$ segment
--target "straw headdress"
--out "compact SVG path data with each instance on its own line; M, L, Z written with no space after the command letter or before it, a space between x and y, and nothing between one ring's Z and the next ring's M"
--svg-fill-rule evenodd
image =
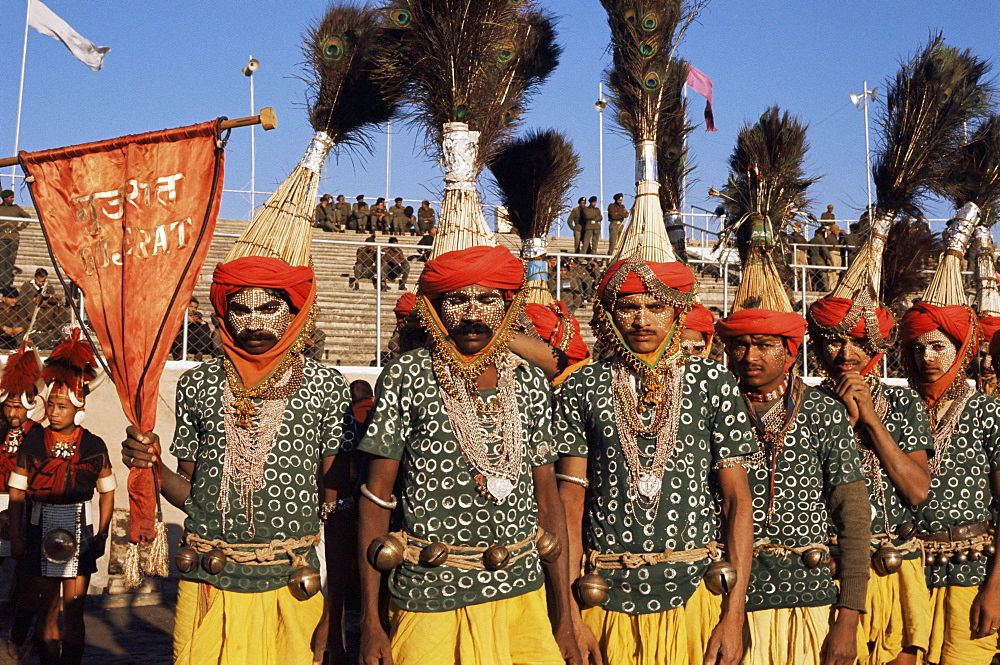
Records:
M376 62L380 52L393 44L393 32L382 27L382 15L375 9L334 4L324 17L309 28L302 47L308 69L307 78L310 84L309 117L315 134L299 164L256 213L250 223L227 256L227 261L249 256L267 256L279 258L294 266L312 265L310 252L312 220L323 165L330 151L339 146L368 148L366 130L390 119L395 113L396 93L376 76Z

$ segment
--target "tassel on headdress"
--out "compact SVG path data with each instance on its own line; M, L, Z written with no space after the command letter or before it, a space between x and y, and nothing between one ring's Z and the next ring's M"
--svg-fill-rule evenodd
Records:
M87 340L83 339L79 328L74 328L68 338L54 348L41 370L41 378L51 389L60 386L65 387L76 406L81 406L90 389L90 384L97 376L97 362L93 347Z

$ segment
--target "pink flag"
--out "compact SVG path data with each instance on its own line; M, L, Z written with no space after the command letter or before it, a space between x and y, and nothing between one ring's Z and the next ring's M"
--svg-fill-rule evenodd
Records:
M714 117L712 109L713 95L713 85L711 79L701 71L689 65L689 69L686 83L696 92L701 95L706 99L705 118L706 131L717 131L714 121Z

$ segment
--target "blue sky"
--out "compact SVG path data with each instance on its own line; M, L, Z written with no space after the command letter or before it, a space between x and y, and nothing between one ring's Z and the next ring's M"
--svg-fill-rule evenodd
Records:
M326 3L292 0L248 2L119 0L46 0L49 7L95 44L112 47L101 72L91 72L57 41L30 31L20 147L32 151L203 121L219 115L236 117L249 114L248 80L239 72L251 54L262 63L255 80L257 106L274 106L281 126L272 132L257 131L257 189L268 191L282 181L301 157L313 132L306 121L299 43L304 27L323 12ZM840 217L855 217L866 201L863 114L849 103L848 92L861 92L863 79L884 89L884 80L938 28L950 43L996 61L1000 55L995 31L1000 10L995 0L892 0L813 3L800 0L713 0L687 35L679 54L714 79L717 133L706 133L701 125L702 101L692 94L692 117L698 124L689 144L696 169L688 200L691 205L715 208L704 192L725 182L727 159L741 123L754 120L768 106L775 103L809 123L810 170L824 177L812 190L816 212L833 202ZM559 36L565 50L561 65L535 99L524 128L553 128L568 134L585 166L572 197L598 193L598 116L593 107L601 74L609 62L607 26L599 0L542 0L541 4L559 17ZM0 46L0 155L12 154L26 0L0 0L0 22L5 38ZM396 123L392 147L391 195L413 199L438 197L441 187L440 169L422 154L423 136ZM372 152L330 158L321 189L335 194L381 196L385 194L385 133L375 131ZM633 150L605 114L605 199L616 191L632 191ZM250 132L234 130L227 151L226 188L250 189ZM247 217L250 199L241 193L224 196L222 216ZM948 204L931 201L928 216L947 216ZM17 201L27 201L27 193L21 190ZM0 182L9 184L6 168Z

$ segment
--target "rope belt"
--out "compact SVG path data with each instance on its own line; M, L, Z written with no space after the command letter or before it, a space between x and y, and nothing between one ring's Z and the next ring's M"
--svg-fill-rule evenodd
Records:
M925 540L920 536L923 551L925 555L947 554L949 553L967 550L981 550L986 546L994 543L994 535L987 533L962 540L947 541L931 540Z
M661 552L644 553L633 553L629 552L601 554L595 550L588 551L586 561L588 571L603 569L619 570L624 569L631 569L663 563L673 563L678 562L691 563L708 558L717 559L721 556L722 545L712 540L706 547L678 551L667 549Z
M268 543L237 543L233 544L220 540L209 540L188 532L185 537L185 543L202 555L216 548L221 550L230 562L251 566L266 565L291 565L296 568L307 565L306 558L309 549L318 545L320 541L320 535L316 534L297 539L275 540ZM287 556L288 560L275 558L279 556ZM297 555L294 550L306 550Z
M446 561L439 565L464 570L479 570L486 569L483 559L483 555L490 546L480 547L452 545L444 542L448 547L449 553ZM420 564L420 554L424 547L436 541L426 540L401 531L388 534L394 537L400 542L405 542L404 561L413 564ZM506 547L510 554L509 565L529 555L535 548L535 543L544 533L543 529L538 529L527 538L512 545Z
M769 552L776 555L784 557L794 554L801 556L806 551L812 549L818 549L822 551L826 554L829 554L829 548L827 544L812 543L799 547L789 546L775 543L771 543L765 539L756 541L753 546L753 555L756 556L764 552Z
M895 545L893 541L897 537L893 535L884 533L872 534L871 541L870 552L874 553L884 546L893 547L901 553L905 554L922 551L921 541L916 536L904 541L900 545ZM838 539L836 535L830 535L830 545L838 545Z

